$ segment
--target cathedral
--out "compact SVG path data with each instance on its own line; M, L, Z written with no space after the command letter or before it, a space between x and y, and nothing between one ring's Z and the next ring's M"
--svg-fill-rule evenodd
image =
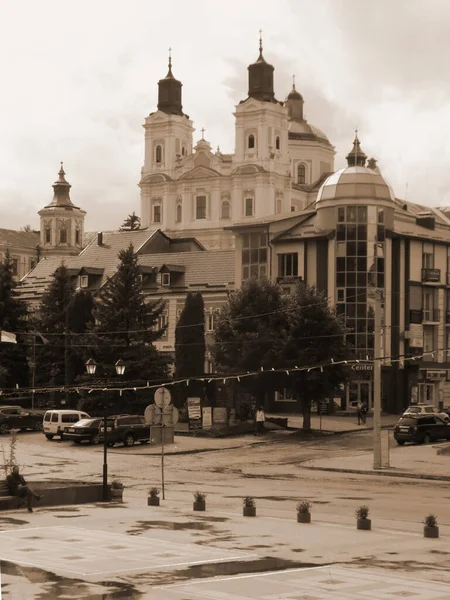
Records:
M141 192L141 227L160 228L172 237L192 235L208 249L233 249L234 241L229 227L239 223L250 223L284 213L303 210L313 199L327 175L334 171L334 148L324 133L308 123L304 116L304 99L294 86L284 102L276 100L274 86L274 67L264 59L261 38L257 61L248 66L248 96L235 107L235 154L225 154L214 150L203 135L194 145L194 123L183 110L182 97L182 83L174 77L170 55L167 76L158 82L158 108L145 119L145 156L139 185Z

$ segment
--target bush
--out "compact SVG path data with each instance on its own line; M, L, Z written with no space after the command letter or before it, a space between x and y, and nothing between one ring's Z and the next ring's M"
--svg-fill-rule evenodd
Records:
M297 508L297 512L300 513L309 513L311 508L311 502L307 500L302 500L298 503Z
M243 503L244 507L249 508L254 508L255 506L255 500L254 498L250 496L246 496L245 498L244 496Z
M428 527L436 527L437 525L437 518L435 515L431 514L427 516L426 516L423 522L424 522L425 526Z
M194 492L194 496L195 502L205 502L206 498L206 494L199 491Z
M356 509L355 514L358 519L367 519L369 514L369 507L365 505L362 505Z
M124 487L123 483L116 479L112 481L111 485L111 489L123 489Z
M154 498L158 497L160 492L158 488L156 487L151 487L149 490L149 496Z

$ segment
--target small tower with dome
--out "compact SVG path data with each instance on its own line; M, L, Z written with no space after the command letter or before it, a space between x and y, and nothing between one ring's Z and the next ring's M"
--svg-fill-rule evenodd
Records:
M65 178L65 173L62 161L57 180L53 185L54 193L52 201L39 211L40 221L40 246L44 255L77 255L82 250L83 244L85 211L74 205L70 197L71 186Z

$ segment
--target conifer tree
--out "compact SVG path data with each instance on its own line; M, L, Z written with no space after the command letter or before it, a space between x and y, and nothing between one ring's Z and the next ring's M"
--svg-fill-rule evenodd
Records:
M95 336L95 346L92 357L98 364L98 374L107 377L115 377L114 365L118 359L122 359L127 367L121 381L141 383L146 381L166 378L168 359L157 350L153 343L161 337L166 329L158 326L160 316L164 309L164 304L161 300L146 302L142 287L137 257L131 244L128 248L119 252L118 257L120 261L117 271L101 290L97 298L95 314L95 325L93 329Z
M13 388L16 384L27 385L28 372L27 357L27 338L26 334L28 326L27 319L27 311L25 303L19 299L17 291L17 284L14 280L13 275L12 259L9 250L7 250L3 262L0 266L0 329L16 334L17 343L0 343L0 387L7 388Z
M185 305L179 319L175 332L175 373L178 378L200 376L204 374L205 352L205 323L204 304L202 294L198 292L194 294L190 292L186 295Z
M139 216L137 216L134 211L125 219L120 229L122 231L130 230L131 231L140 229L140 225L141 221Z

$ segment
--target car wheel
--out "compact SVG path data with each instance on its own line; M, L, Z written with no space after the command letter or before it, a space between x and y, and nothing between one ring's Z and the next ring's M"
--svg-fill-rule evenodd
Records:
M1 423L0 426L0 434L7 434L10 430L10 428L8 424L6 423Z
M426 433L423 438L423 443L427 444L431 443L431 438L430 434Z
M124 446L129 447L133 446L135 441L133 436L130 432L130 434L127 434L124 438Z
M47 439L48 440L52 440L54 436L52 435L54 434L45 434L45 436Z
M43 426L41 422L40 421L36 421L34 425L34 430L37 431L42 431Z
M398 445L403 445L405 444L405 440L396 440Z
M100 440L100 438L99 434L95 434L91 439L91 444L95 445L99 444Z
M140 440L140 443L143 444L148 444L149 442L149 440L147 439L143 439L145 440Z

